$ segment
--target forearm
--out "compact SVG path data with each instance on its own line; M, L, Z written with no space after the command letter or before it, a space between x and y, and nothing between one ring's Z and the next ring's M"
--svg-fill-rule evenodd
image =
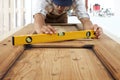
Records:
M87 30L89 29L93 29L93 25L89 18L81 18L80 20L82 23L84 29Z
M41 26L42 28L44 24L45 26L45 20L43 19L45 19L43 15L41 14L38 14L34 15L34 27L36 32L39 33L40 33Z
M93 25L89 18L81 18L80 20L82 23L85 30L92 30L90 29L94 30L96 37L96 38L100 38L100 36L103 32L102 28L96 24Z

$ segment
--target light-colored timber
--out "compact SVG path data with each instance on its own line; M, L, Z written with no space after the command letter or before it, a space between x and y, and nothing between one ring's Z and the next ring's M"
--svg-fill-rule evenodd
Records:
M30 80L76 80L84 80L82 79L89 80L114 80L112 79L120 80L120 53L119 48L120 50L120 45L116 42L114 41L104 34L103 34L100 39L84 40L74 40L57 42L47 43L37 44L29 46L32 48L28 49L29 50L24 50L24 46L14 47L12 46L10 37L0 43L0 51L1 49L0 56L0 66L0 77L2 78L4 74L4 76L3 80L17 80L21 79ZM56 27L60 26L61 27L57 29L62 31L69 29L70 31L74 30L81 29L81 27L77 27L77 25L63 24L56 24L53 26L57 25ZM28 33L32 33L33 29L33 24L31 24L26 27L15 34L16 35ZM18 60L17 58L19 54L20 58ZM75 27L74 29L69 26ZM15 62L13 66L12 63ZM11 67L10 69L10 65L12 65ZM20 52L25 51L22 53ZM8 72L7 73L7 74L4 73Z
M33 48L29 50L26 50L9 72L6 76L4 80L104 80L102 79L108 80L112 80L112 78L108 72L95 55L92 50L87 49L75 48Z
M13 46L12 43L12 37L11 36L9 37L3 41L0 42L0 79L1 79L12 65L16 60L23 52L24 50L24 46ZM22 30L15 33L16 35L25 34L32 34L34 29L33 28L31 25L28 25L29 27L22 29Z

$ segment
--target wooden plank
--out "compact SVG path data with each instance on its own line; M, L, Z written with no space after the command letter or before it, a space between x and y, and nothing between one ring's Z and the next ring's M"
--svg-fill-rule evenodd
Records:
M0 42L0 80L12 65L15 61L21 54L24 50L24 46L13 46L12 43L11 38L12 40L11 36L9 37L3 41ZM25 34L32 34L34 30L32 26L34 25L27 25L29 26L22 29L22 30L17 32L17 33L14 34L19 35L22 34L20 35Z
M69 48L35 48L27 50L23 53L23 54L15 64L9 72L4 79L5 80L17 80L21 79L28 80L104 80L102 79L108 80L112 80L112 78L104 67L101 63L96 57L92 51L88 49L84 49L74 48L75 49Z
M120 53L119 48L120 50L120 45L116 42L111 39L105 35L103 34L102 38L100 39L93 40L87 41L80 41L82 40L74 41L70 41L60 42L52 43L42 44L32 45L32 47L90 47L94 46L93 49L96 53L96 54L103 63L113 76L115 79L120 79L120 62L119 64L120 58Z
M89 44L89 43L95 46L92 46L94 51L95 51L96 54L99 59L105 66L109 71L114 78L114 79L119 80L120 78L120 62L119 64L120 58L120 51L119 53L120 46L119 44L112 40L110 38L103 34L104 35L100 38L102 39L98 39L87 41L78 41L80 40L75 41L75 44L74 41L70 41L69 43L69 41L56 43L47 43L43 44L37 44L37 47L39 47L39 45L43 46L42 47L46 46L51 47L51 44L55 45L56 46L54 47L59 46L63 47L64 44L67 48L68 46L75 47L77 46L73 46L76 45L78 46L76 47L80 47L79 45L80 43L83 47L83 44ZM29 32L29 28L26 28L27 31L28 29L28 33L30 33L32 32ZM0 62L2 58L3 59L2 61L4 60L1 56L0 54ZM2 49L0 44L0 51ZM4 55L2 54L3 57L7 55ZM30 26L33 27L33 25ZM22 29L21 32L22 34ZM2 44L4 43L0 43L1 44Z
M120 45L119 44L112 40L110 38L103 34L102 38L101 39L97 39L92 41L87 42L89 41L84 42L86 41L83 41L83 43L90 44L92 45L94 42L94 47L93 48L96 53L96 54L103 63L113 76L115 79L120 79L120 70L119 72L120 68L120 62L119 64L120 58L120 51L119 53ZM79 42L81 41L79 41L75 44L74 42L68 45L69 41L68 43L68 40L67 42L61 42L60 44L56 43L58 44L54 43L52 43L54 47L55 46L59 46L63 47L64 46L69 47L67 46L75 47L77 46L73 46L74 44L78 46L76 47L80 47ZM51 44L50 43L45 45L51 47L50 44L51 46ZM80 45L82 46L85 44ZM67 45L65 44L66 43L67 43ZM38 45L37 46L38 48Z
M53 47L54 49L54 47L59 48L81 48L79 47L84 48L92 48L93 47L95 43L94 44L93 40L70 40L68 41L54 42L48 43L34 44L28 46L28 47L39 48L37 47L51 48Z
M54 27L56 26L66 27L67 26L69 27L69 26L73 26L76 27L74 28L75 31L77 29L77 30L82 30L83 28L81 24L70 24L70 23L68 24L68 23L50 23L50 24L48 23L48 25L50 25ZM75 28L77 28L75 29ZM72 29L71 30L72 30Z
M94 52L95 50L96 54L98 57L103 63L113 76L116 80L119 80L120 78L120 53L119 48L120 50L120 45L116 42L111 39L105 35L103 35L101 39L95 41L95 43L96 43L94 47Z

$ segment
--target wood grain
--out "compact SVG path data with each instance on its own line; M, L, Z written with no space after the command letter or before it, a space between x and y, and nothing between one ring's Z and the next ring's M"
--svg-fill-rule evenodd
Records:
M19 56L21 55L21 52L22 54L24 50L24 46L13 46L12 43L12 39L11 41L12 37L11 35L10 37L9 37L3 41L0 42L0 80L8 70ZM33 30L33 27L30 27L34 25L28 25L28 28L25 28L20 31L16 32L15 35L25 34L29 34L33 32L34 28Z
M84 41L80 40L67 41L61 42L49 43L45 44L41 44L31 45L34 47L75 47L73 48L78 47L89 47L93 48L93 49L95 52L100 61L102 61L102 62L112 75L114 78L115 79L119 80L120 78L120 53L119 48L120 50L120 45L116 42L114 41L104 34L103 34L101 38L100 39L88 40L89 41L83 40Z
M30 47L35 47L33 48L25 51L25 52L15 64L12 68L8 73L4 79L6 80L9 79L16 80L23 79L28 80L26 79L39 80L49 80L47 79L52 80L65 80L84 80L82 79L94 80L98 79L103 80L120 80L120 53L119 48L120 50L120 45L116 42L114 41L104 34L103 34L100 39L88 40L75 40L58 42L50 43L35 44ZM10 46L11 44L10 38L0 42L0 51L1 49L0 56L0 77L2 77L4 73L8 70L10 65L11 65L11 62L14 62L15 58L13 58L17 55L13 55L11 56L12 53L16 54L18 50L14 50L20 47L21 46L17 47ZM25 33L30 33L34 30L33 28L33 24L28 26L23 30L21 30L17 33L18 35L23 33L23 35L25 30ZM62 24L60 25L65 26L66 26L65 30L63 28L59 31L64 31L62 30L66 31L70 26L77 26L75 25L76 24L67 26L67 24ZM89 48L93 50L94 52L94 54L91 50L85 49L79 49L81 48ZM76 28L74 28L67 30L74 30ZM8 45L5 44L10 44L9 47L7 47ZM59 24L56 25L58 26L61 24ZM19 49L23 50L22 48ZM73 52L74 54L70 53ZM77 28L80 29L80 28L81 27ZM67 57L64 56L68 55L67 56ZM82 59L81 57L82 55ZM102 65L101 63L102 61Z
M5 80L112 80L112 78L104 67L101 63L97 58L93 52L94 51L92 51L88 49L82 49L76 48L78 49L66 48L31 48L33 49L26 50L9 72L4 79Z
M120 50L120 45L116 42L111 39L105 35L103 35L101 39L95 41L96 44L95 44L94 48L93 48L96 53L96 54L98 57L103 63L113 76L116 80L120 80L120 53L119 48Z

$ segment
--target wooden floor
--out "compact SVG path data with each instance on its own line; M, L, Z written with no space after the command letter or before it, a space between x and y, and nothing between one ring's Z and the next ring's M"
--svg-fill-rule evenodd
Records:
M0 51L1 49L0 56L0 79L7 80L119 80L120 78L120 53L119 48L120 50L120 45L115 42L105 35L103 34L101 39L97 39L81 40L82 39L75 40L56 42L50 43L46 43L34 44L30 46L25 47L23 46L12 46L10 38L11 38L11 36L7 39L0 43ZM52 25L57 29L58 32L64 31L72 31L82 29L81 27L76 24L60 24L62 25L54 24L56 25ZM14 34L14 35L27 34L32 34L34 30L32 25L28 25L27 27Z

